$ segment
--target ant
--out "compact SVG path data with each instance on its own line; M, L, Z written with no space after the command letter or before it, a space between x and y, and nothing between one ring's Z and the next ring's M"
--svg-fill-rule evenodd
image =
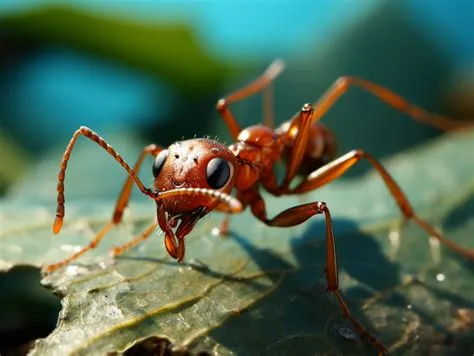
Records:
M198 220L214 210L228 213L222 224L222 234L226 233L229 214L240 213L248 206L254 216L268 226L289 227L303 223L314 215L323 214L325 218L326 259L325 270L328 291L336 297L345 318L349 320L360 335L382 354L388 353L387 348L367 331L363 325L353 317L339 289L335 241L330 210L325 202L318 201L292 207L271 218L267 216L265 203L259 191L260 186L275 196L303 194L312 191L337 179L362 159L367 160L380 175L397 204L405 219L412 219L425 231L451 249L469 259L474 259L474 250L466 249L447 239L416 214L405 194L385 168L371 154L359 149L353 150L336 159L336 141L331 131L319 121L335 102L351 87L358 87L377 97L385 103L417 120L444 130L453 128L456 124L438 115L428 113L389 90L372 82L354 77L340 77L314 105L304 104L300 111L278 128L273 129L271 123L273 119L268 91L272 83L284 69L284 63L280 60L275 60L260 77L241 89L218 101L216 108L227 126L234 141L229 147L213 140L200 138L177 142L166 148L152 144L144 148L133 168L100 136L87 127L81 127L74 133L63 156L58 177L56 217L53 226L53 233L58 234L62 228L65 211L64 182L66 169L71 152L79 136L84 136L95 142L109 153L128 172L128 177L118 198L112 218L87 246L60 262L44 267L45 272L51 272L68 264L89 250L94 249L110 229L121 222L123 213L129 201L133 183L137 185L141 192L155 201L157 218L143 233L127 243L112 250L112 255L117 256L148 238L159 225L164 234L164 244L169 255L180 263L185 255L185 238L193 229ZM228 106L232 103L244 99L259 92L264 92L266 125L257 125L241 129ZM146 188L137 175L147 154L154 157L152 168L154 179L153 188ZM286 174L279 184L273 168L279 159L286 163ZM289 185L297 175L303 176L303 180L293 188ZM230 194L235 187L236 193L235 197Z

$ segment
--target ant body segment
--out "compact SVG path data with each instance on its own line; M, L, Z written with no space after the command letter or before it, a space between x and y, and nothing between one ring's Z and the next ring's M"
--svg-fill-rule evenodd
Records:
M74 134L67 147L63 157L58 178L57 210L53 228L55 235L61 231L64 215L64 183L66 167L73 147L78 137L82 135L95 142L109 153L128 172L128 177L118 198L112 218L89 244L76 253L59 262L45 267L45 272L51 272L66 265L97 245L108 231L120 222L129 200L133 184L137 185L141 192L156 201L157 218L143 233L127 243L112 250L112 255L117 256L149 237L158 225L164 233L165 248L170 256L178 261L182 261L185 255L185 238L192 230L198 220L213 210L228 213L222 227L225 234L229 214L239 213L249 206L254 216L268 226L289 227L303 223L314 215L323 214L326 222L326 259L325 272L328 291L335 295L344 315L352 324L359 334L375 347L381 355L388 352L385 346L368 332L363 325L352 316L339 288L335 241L330 210L325 202L313 202L292 207L271 218L267 216L265 203L259 191L260 186L275 196L303 194L312 191L337 179L362 159L367 160L382 178L404 217L413 220L430 235L438 239L441 243L467 258L474 259L474 250L466 249L447 239L416 214L405 194L385 168L371 154L359 149L353 150L336 159L336 141L330 130L319 121L330 108L350 87L355 86L365 90L396 109L409 115L414 119L444 130L452 128L457 125L438 115L430 114L415 106L391 91L372 82L352 77L341 77L314 105L305 104L295 116L276 129L272 128L272 117L267 94L266 99L264 125L255 125L242 130L229 108L230 104L263 91L266 95L269 86L282 71L284 67L282 60L273 62L261 76L243 88L218 101L217 108L229 130L234 141L229 147L209 139L194 139L178 142L164 148L153 144L145 147L133 168L103 139L89 128L81 127ZM154 180L153 188L146 188L137 175L147 154L154 157L152 169ZM286 172L283 181L279 184L273 169L279 159L286 163ZM296 175L305 177L296 187L289 187ZM236 192L235 198L230 194L234 188Z

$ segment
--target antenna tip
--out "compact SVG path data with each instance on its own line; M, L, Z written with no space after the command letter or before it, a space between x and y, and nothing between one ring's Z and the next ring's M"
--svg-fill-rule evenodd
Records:
M56 217L54 222L53 225L53 232L56 236L60 232L63 224L63 218L61 217Z

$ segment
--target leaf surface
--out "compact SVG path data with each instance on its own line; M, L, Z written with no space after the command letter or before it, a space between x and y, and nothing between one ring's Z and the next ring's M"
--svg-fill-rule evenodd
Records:
M62 307L57 328L46 338L37 343L31 355L98 355L139 346L146 338L159 337L170 341L175 349L212 352L219 355L249 354L274 355L305 354L376 354L371 348L360 342L342 316L335 300L324 292L325 282L323 276L325 248L323 218L316 217L295 228L269 228L258 222L247 211L232 218L230 238L213 237L211 230L219 224L222 215L216 213L200 222L187 239L187 256L184 264L178 265L165 254L161 235L157 232L147 241L114 262L107 255L111 247L128 241L153 221L155 209L152 201L146 201L137 194L121 226L109 233L101 244L74 264L43 279L42 283L62 297ZM377 175L373 172L362 177L338 181L305 196L278 198L265 196L270 216L297 204L318 200L326 201L333 215L340 268L340 285L354 315L396 353L414 355L440 352L462 354L474 349L474 329L460 316L474 308L473 269L474 265L432 241L411 221L402 227L396 206ZM99 158L98 147L82 145L74 153L66 181L66 221L60 236L52 236L51 227L55 205L55 173L60 155L44 162L0 204L0 267L4 270L20 265L39 266L59 260L86 244L109 218L124 175L105 154ZM474 132L445 136L418 149L405 152L384 162L408 195L419 213L451 239L473 248L474 216L474 166L466 152L474 152ZM129 161L139 152L131 143L114 139L110 140ZM143 173L146 182L151 183L146 167Z

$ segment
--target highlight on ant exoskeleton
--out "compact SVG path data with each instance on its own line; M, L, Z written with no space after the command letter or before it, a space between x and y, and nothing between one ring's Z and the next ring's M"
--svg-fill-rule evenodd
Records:
M66 149L60 167L57 190L57 210L53 228L55 235L61 231L65 214L64 179L71 152L79 136L85 136L106 150L129 174L118 198L112 218L86 247L61 261L44 267L45 272L51 272L66 265L97 246L107 232L120 223L135 182L141 192L156 201L156 220L139 235L127 243L112 250L112 255L117 256L148 238L158 226L164 233L164 244L169 256L181 262L185 255L185 239L200 219L215 209L227 214L221 227L226 233L228 214L241 213L247 206L258 220L271 227L291 227L302 223L315 215L322 214L325 218L326 261L325 270L328 291L336 297L345 318L349 320L360 335L381 353L388 353L387 348L367 331L364 326L353 317L339 289L336 249L329 203L316 201L291 207L272 218L267 217L265 202L260 193L260 187L275 196L303 194L317 189L337 179L363 158L369 162L380 176L399 208L404 218L413 220L430 236L438 239L440 243L469 259L474 259L474 251L463 247L449 240L416 214L405 194L389 173L375 157L361 149L356 149L336 158L336 141L332 132L319 121L335 102L351 87L358 87L377 97L385 103L415 119L443 130L455 128L457 124L437 114L431 114L412 104L390 90L369 81L354 77L340 77L315 104L304 104L298 113L277 128L272 127L272 112L266 99L264 123L241 129L228 105L260 92L268 93L267 89L284 68L282 60L275 60L261 76L246 86L219 100L216 107L229 130L234 142L228 147L214 140L198 138L177 142L166 148L153 144L144 148L133 168L100 136L87 127L81 127L75 132ZM155 158L152 167L154 183L152 188L147 188L137 176L144 160L149 154ZM273 166L279 161L284 161L286 169L284 177L279 183ZM295 187L289 187L296 176L304 177Z

